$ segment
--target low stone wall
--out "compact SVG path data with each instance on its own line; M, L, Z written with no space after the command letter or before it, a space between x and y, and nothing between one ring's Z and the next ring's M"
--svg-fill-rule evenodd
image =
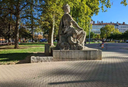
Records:
M53 50L53 60L102 60L102 51L98 49L88 49L84 50Z
M30 63L34 63L43 62L50 62L54 59L53 58L52 56L31 56L30 61Z

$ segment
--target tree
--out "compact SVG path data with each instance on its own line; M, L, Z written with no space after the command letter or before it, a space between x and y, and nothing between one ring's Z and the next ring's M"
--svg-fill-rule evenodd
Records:
M122 34L122 35L125 40L128 39L128 30L126 31Z
M93 40L96 36L97 35L93 32L90 32L90 38L93 38ZM87 35L87 38L89 38L89 35Z
M1 2L2 6L2 8L0 8L1 9L5 10L5 8L8 12L7 16L9 13L10 13L14 15L15 15L16 19L15 28L15 47L13 48L18 48L19 32L19 28L18 30L19 25L20 13L22 10L23 8L24 10L24 8L28 3L26 5L25 1L27 0L23 1L25 0L12 0L14 1L6 0L7 1L2 0Z
M40 3L37 1L41 1L39 0L29 0L30 5L29 3L25 8L23 13L22 11L21 17L22 15L22 24L23 22L25 26L31 30L32 35L31 39L32 37L32 43L33 41L34 32L37 28L35 27L39 27L38 20L39 20L39 16L38 18L40 12L40 8L38 4ZM39 28L38 29L39 31Z
M50 43L52 47L53 46L54 46L53 42L53 38L54 32L55 30L54 30L56 26L56 31L58 30L57 27L59 27L59 21L62 14L62 9L60 8L61 2L60 1L62 0L43 0L44 3L42 3L42 9L43 9L41 18L40 22L41 20L40 24L41 22L42 28L43 30L48 33L48 43Z
M21 18L20 14L25 11L25 7L30 4L34 4L28 1L30 0L12 0L14 1L10 0L2 0L0 1L1 5L0 3L1 7L0 8L2 10L6 10L7 12L7 16L9 14L13 14L15 17L15 44L14 48L17 48L15 49L19 48L18 44L19 38L19 24L20 20L22 17ZM26 10L28 10L27 8Z
M0 35L6 39L8 39L8 44L10 40L9 39L15 36L13 35L14 33L14 20L12 20L11 16L7 16L4 18L2 17L3 15L0 17Z
M109 39L123 39L121 38L122 34L121 31L120 33L118 29L115 29L113 33L112 32L108 38Z
M90 38L96 39L100 39L100 35L98 34L93 33L95 32L90 32ZM89 38L89 35L87 35L87 38Z
M100 29L101 33L100 35L102 39L105 38L107 39L111 34L112 33L115 31L114 25L105 25L107 26L103 27Z
M96 37L96 39L100 39L100 34L97 34Z
M114 35L113 39L123 39L121 37L122 33L117 29L116 28L114 32L113 33L113 37Z
M3 36L6 40L7 38L9 43L10 40L8 39L12 39L10 38L14 37L14 29L15 19L13 15L12 14L11 9L13 8L12 5L14 4L10 3L10 4L6 2L8 1L5 1L1 0L0 3L0 30L1 36Z

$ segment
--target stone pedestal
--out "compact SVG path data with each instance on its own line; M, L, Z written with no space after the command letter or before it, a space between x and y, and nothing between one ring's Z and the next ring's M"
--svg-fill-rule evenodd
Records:
M94 49L88 48L84 50L53 50L53 60L102 60L102 51L98 49Z

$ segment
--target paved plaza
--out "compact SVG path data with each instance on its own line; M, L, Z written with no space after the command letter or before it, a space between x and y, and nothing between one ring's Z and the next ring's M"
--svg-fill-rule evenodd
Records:
M37 63L29 64L31 63L26 64L6 65L0 65L0 87L128 87L128 43L114 43L112 44L108 44L104 45L107 46L103 49L102 56L103 56L102 60L91 60L71 61L67 61L49 62Z

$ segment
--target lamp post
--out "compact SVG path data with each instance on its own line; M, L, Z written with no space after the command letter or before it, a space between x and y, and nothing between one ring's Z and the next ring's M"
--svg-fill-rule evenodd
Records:
M93 21L90 21L89 28L89 45L90 43L90 27L91 29L90 25L93 24Z

